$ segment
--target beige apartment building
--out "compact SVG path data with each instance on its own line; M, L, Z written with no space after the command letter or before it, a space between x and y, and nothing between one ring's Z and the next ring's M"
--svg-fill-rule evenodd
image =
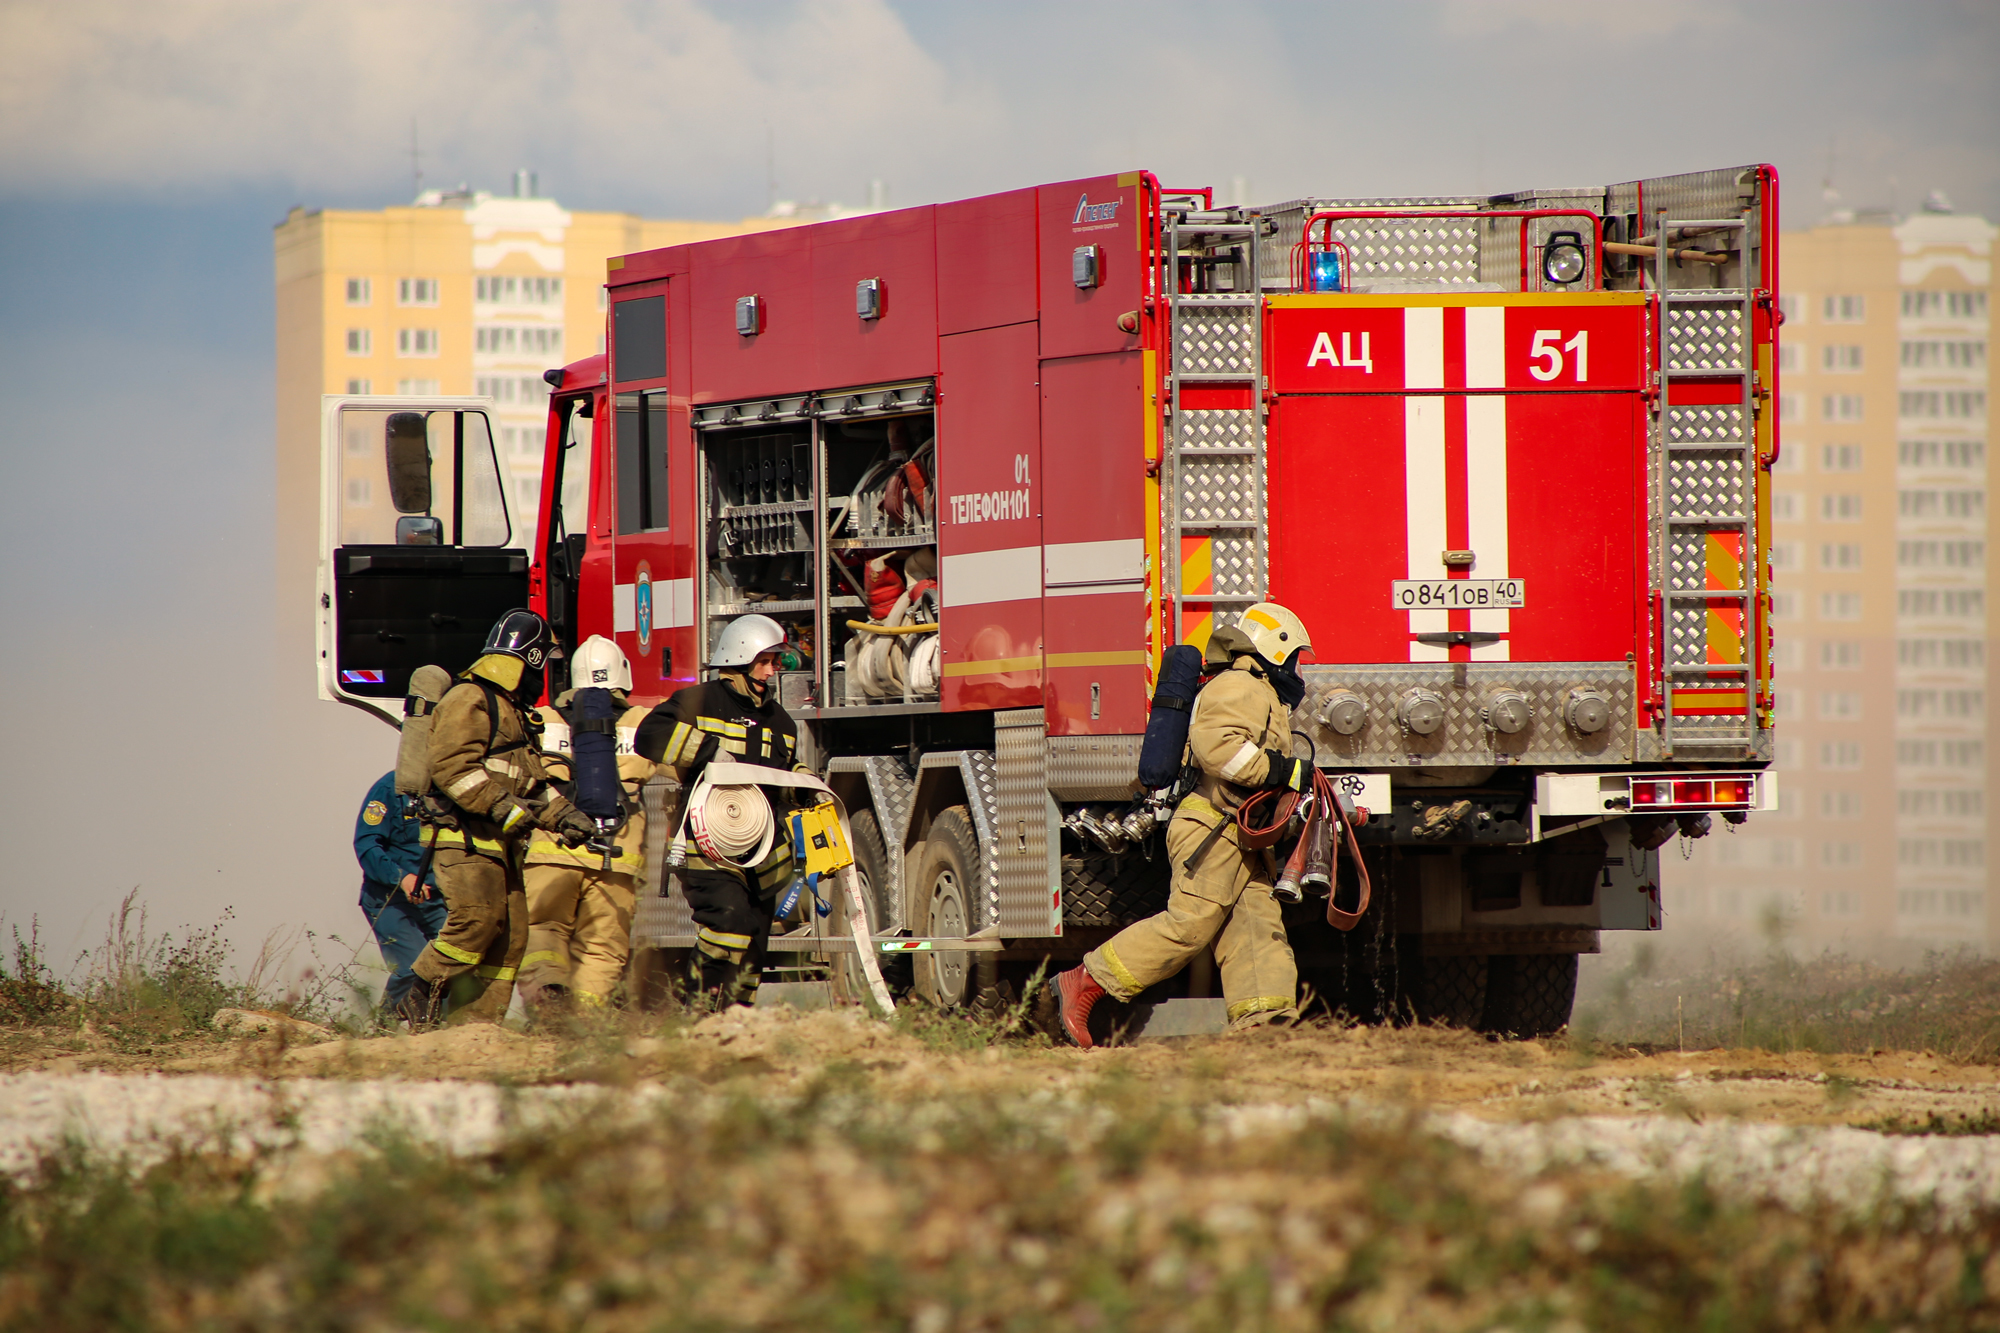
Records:
M1988 363L1995 227L1979 217L1928 211L1904 220L1864 215L1783 236L1779 409L1784 451L1774 472L1771 547L1781 809L1699 841L1668 884L1668 910L1750 934L1777 915L1801 945L1865 949L1894 940L1905 950L2000 944L2000 915L1989 910L1986 800L1997 756L1988 741L1987 591L1995 564L1987 536Z
M322 394L480 394L494 399L493 427L515 544L532 544L549 388L542 373L603 349L605 261L613 255L817 220L846 210L780 205L771 215L730 222L652 220L628 213L574 211L535 195L528 173L519 173L512 197L469 191L425 191L413 204L374 211L294 209L275 230L277 365L277 573L281 662L311 662ZM364 507L376 497L351 497Z

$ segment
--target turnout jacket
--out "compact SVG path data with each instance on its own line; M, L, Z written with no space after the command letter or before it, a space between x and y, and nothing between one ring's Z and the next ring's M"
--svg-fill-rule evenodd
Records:
M616 719L616 766L629 813L627 821L614 840L613 873L638 874L643 871L646 821L640 798L642 785L657 772L657 765L637 752L637 732L649 711L640 706L625 706ZM540 727L542 764L550 780L567 795L571 774L572 749L569 713L576 691L568 690L557 697L553 705L537 708L535 715ZM549 833L538 831L530 836L525 863L571 866L596 871L603 867L602 853L585 846L568 848ZM628 703L622 691L613 693L616 704Z
M683 800L709 761L720 759L791 770L796 767L797 725L770 690L762 704L754 703L746 674L729 670L712 681L683 688L653 709L638 726L635 748L641 757L672 768L682 787ZM770 855L756 867L713 866L690 841L684 873L720 872L744 875L759 894L776 895L792 877L792 851L781 829ZM764 789L773 797L774 817L782 820L786 800L772 788Z
M1267 751L1290 752L1291 716L1252 655L1238 655L1229 669L1217 674L1197 694L1190 720L1189 755L1202 771L1199 786L1181 805L1184 812L1197 800L1230 820L1250 793L1269 776L1270 763ZM1202 813L1200 804L1189 813Z
M506 689L476 676L454 684L434 710L430 736L430 758L434 788L450 806L460 830L441 829L435 844L498 854L506 850L502 843L521 839L532 826L568 804L548 787L548 776L531 733L529 716Z

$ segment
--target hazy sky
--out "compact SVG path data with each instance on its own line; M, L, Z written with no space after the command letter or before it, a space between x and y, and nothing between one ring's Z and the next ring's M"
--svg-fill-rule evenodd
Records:
M158 924L205 923L232 904L242 942L289 922L357 935L347 835L364 785L393 758L388 729L310 700L310 664L272 661L272 227L290 205L376 207L411 197L413 126L425 183L503 190L513 168L536 169L544 191L573 206L691 217L741 217L779 197L861 202L875 178L903 205L1140 166L1176 185L1246 181L1250 198L1482 191L1579 184L1768 160L1783 173L1788 223L1814 221L1828 171L1845 205L1909 209L1935 188L1967 210L2000 217L2000 3L1578 3L1574 0L1407 0L1398 4L815 0L389 3L384 0L0 0L0 431L7 471L0 493L0 684L12 712L0 909L10 925L39 914L60 959L93 941L120 895L141 886Z

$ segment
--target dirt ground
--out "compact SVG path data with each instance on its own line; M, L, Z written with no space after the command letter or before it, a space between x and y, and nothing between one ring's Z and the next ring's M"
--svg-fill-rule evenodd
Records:
M888 1093L916 1098L940 1092L1063 1092L1108 1073L1234 1102L1279 1105L1364 1101L1457 1110L1493 1120L1538 1121L1577 1115L1663 1116L1797 1125L1989 1120L2000 1114L2000 1066L1958 1064L1917 1052L1824 1055L1747 1050L1651 1051L1570 1041L1500 1042L1449 1029L1344 1027L1326 1023L1088 1052L1050 1046L1043 1038L992 1040L935 1015L886 1025L855 1012L770 1009L710 1016L690 1025L652 1020L606 1020L554 1034L472 1025L423 1035L356 1038L278 1032L156 1040L142 1044L88 1030L60 1034L15 1030L0 1037L0 1072L234 1073L250 1077L482 1081L518 1085L589 1083L616 1086L688 1080L716 1086L747 1082L777 1093L839 1069L863 1069Z

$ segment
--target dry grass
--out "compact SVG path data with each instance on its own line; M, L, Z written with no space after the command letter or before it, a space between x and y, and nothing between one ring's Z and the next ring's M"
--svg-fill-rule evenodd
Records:
M1561 1173L1524 1183L1406 1125L1331 1121L1296 1129L1224 1133L1197 1092L1142 1082L1116 1066L1085 1089L1081 1114L1052 1115L1031 1103L960 1094L900 1101L854 1064L833 1066L795 1095L683 1090L640 1127L587 1119L472 1161L437 1156L384 1132L377 1151L329 1164L185 1154L134 1178L69 1151L52 1157L27 1187L0 1187L0 1328L335 1328L945 1330L1667 1329L1974 1328L2000 1323L2000 1218L1946 1230L1922 1214L1852 1218L1731 1203L1707 1191Z
M1663 956L1642 941L1598 994L1580 999L1572 1032L1579 1042L1610 1042L1660 1050L1729 1048L1844 1053L1896 1050L1925 1051L1963 1064L2000 1062L2000 960L1967 953L1931 954L1916 968L1895 968L1832 953L1799 959L1778 948L1750 957L1710 950L1691 956Z

